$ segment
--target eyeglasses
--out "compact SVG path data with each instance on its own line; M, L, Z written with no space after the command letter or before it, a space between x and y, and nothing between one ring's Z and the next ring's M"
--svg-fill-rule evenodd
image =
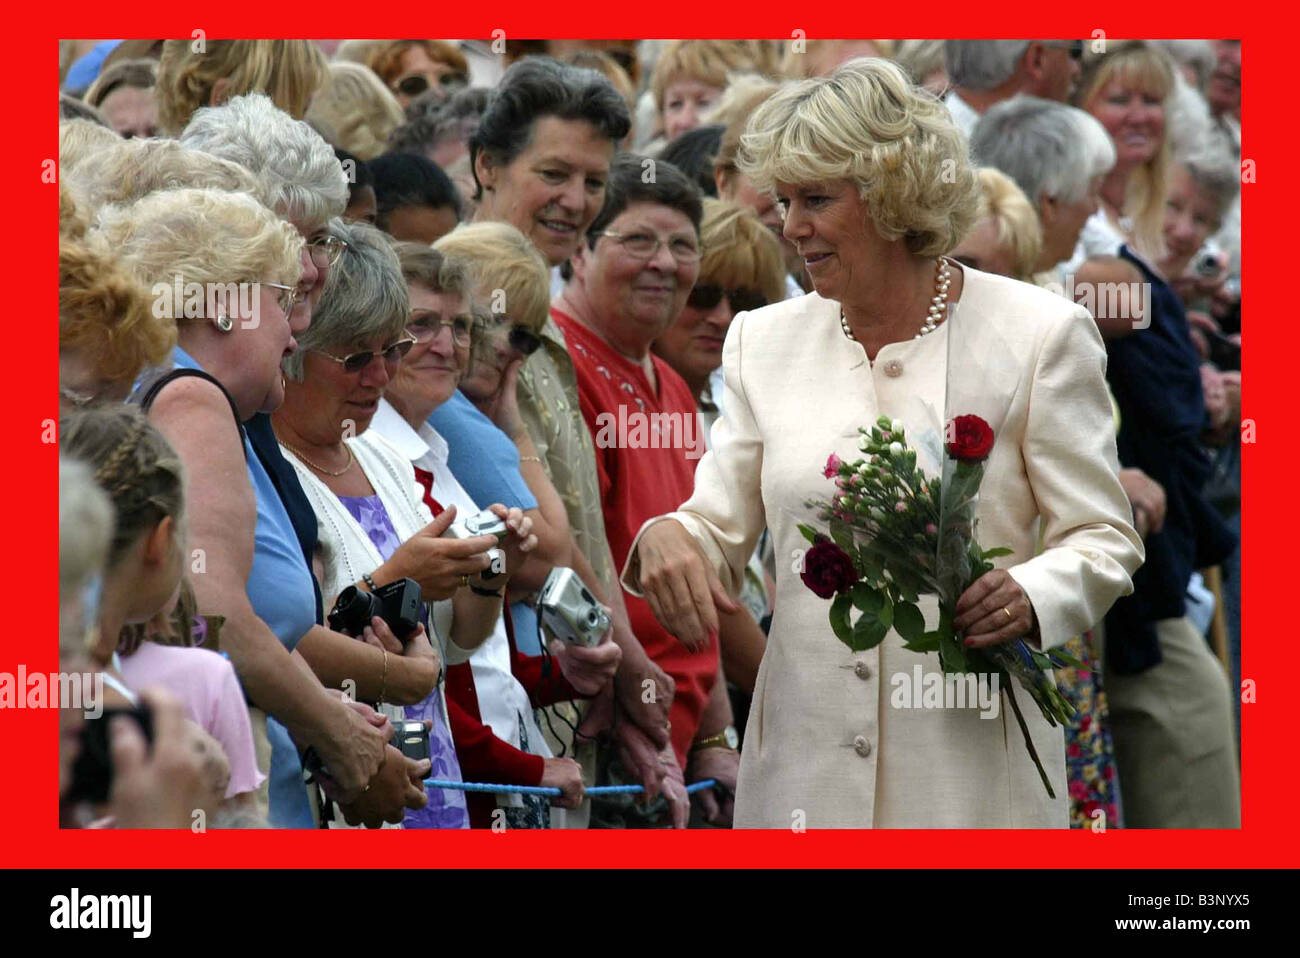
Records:
M716 284L695 285L688 296L686 305L700 310L707 311L715 309L725 294L733 314L759 309L769 304L764 295L752 289L742 288L727 290Z
M295 287L277 283L265 282L261 284L277 290L277 302L287 317L292 312L297 303L305 299L305 294Z
M648 260L653 258L662 246L667 244L672 255L679 264L689 264L698 262L701 256L699 248L693 241L680 237L666 239L650 233L617 233L609 230L597 235L604 235L621 244L626 252L635 258Z
M312 350L341 365L346 373L353 374L361 372L373 361L377 354L369 350L357 353L341 358L335 356L323 350L317 349ZM385 347L379 354L386 363L396 364L408 353L417 340L408 337L397 341Z
M318 269L326 269L333 266L337 262L343 251L348 246L347 242L335 236L328 234L324 234L309 240L307 244L313 262Z
M450 327L453 343L458 346L465 347L471 345L473 319L467 314L458 315L446 320L441 318L441 314L435 311L412 311L408 325L408 333L419 343L429 342L435 339L443 327Z
M411 97L415 97L427 91L431 85L428 77L424 74L411 74L400 78L394 83L392 89L396 92ZM468 85L468 76L458 70L440 75L436 81L440 87L446 88Z
M1050 48L1059 48L1067 50L1071 59L1078 61L1082 61L1084 50L1084 40L1066 40L1064 41L1047 41L1043 44Z

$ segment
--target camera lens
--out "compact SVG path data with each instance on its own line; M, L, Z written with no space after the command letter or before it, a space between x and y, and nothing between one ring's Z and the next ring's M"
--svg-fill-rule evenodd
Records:
M381 601L371 593L362 591L354 586L349 586L340 594L335 606L329 617L330 628L359 637L374 616L382 616L383 609Z

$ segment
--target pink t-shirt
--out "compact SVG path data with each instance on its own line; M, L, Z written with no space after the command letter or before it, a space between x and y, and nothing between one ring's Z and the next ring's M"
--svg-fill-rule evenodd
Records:
M156 684L177 696L187 707L190 718L223 746L230 766L230 779L226 793L227 798L257 789L264 779L257 767L247 705L233 667L223 656L205 649L165 646L145 641L133 655L120 657L120 671L127 684L136 691Z

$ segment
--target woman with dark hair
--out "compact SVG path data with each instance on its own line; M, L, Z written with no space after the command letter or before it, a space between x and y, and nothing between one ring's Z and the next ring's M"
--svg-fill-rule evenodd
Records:
M377 206L376 225L397 240L432 243L456 227L461 215L461 200L456 188L441 169L423 156L413 153L386 153L369 162Z
M605 183L617 143L627 135L632 120L625 102L608 80L596 71L567 66L549 58L530 57L511 65L495 90L469 147L479 209L475 219L509 221L528 237L553 267L568 259L604 202Z
M673 164L694 181L704 196L714 198L718 196L714 172L715 161L727 127L720 124L712 124L695 128L683 133L667 144L659 154L658 159Z

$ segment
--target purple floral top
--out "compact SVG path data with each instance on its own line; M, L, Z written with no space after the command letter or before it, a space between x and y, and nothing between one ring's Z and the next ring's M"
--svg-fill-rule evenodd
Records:
M432 720L430 735L431 778L458 781L463 780L443 705L440 688L435 688L428 698L416 705L404 707L407 720ZM469 828L465 793L457 790L428 788L429 803L424 810L406 810L403 824L404 828ZM362 497L337 497L366 533L384 560L388 560L401 544L388 515L378 495Z

